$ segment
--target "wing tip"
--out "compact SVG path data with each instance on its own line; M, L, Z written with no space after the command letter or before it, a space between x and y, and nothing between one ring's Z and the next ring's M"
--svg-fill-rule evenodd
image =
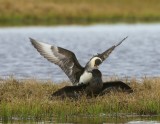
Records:
M122 41L122 42L128 38L128 36L126 36Z
M34 39L30 37L29 36L30 41L34 41Z
M116 46L115 44L116 48L118 46L129 37L127 36L121 40Z
M37 49L38 46L42 46L41 45L42 42L40 42L30 37L29 37L31 44Z
M29 36L30 41L32 44L33 46L36 42L36 40L30 37Z

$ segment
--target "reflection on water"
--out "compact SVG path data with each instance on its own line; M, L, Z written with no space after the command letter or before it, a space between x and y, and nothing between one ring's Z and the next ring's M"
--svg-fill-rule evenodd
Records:
M126 124L160 124L159 117L135 117L137 118L133 117L117 117L113 118L97 117L68 117L64 118L51 118L48 120L44 119L38 120L15 120L17 119L6 121L0 121L0 123L11 123L15 124L20 123L31 124L29 123L44 124L52 123L61 124L75 124L79 123L84 124L111 124L115 123Z
M39 55L37 51L33 48L29 41L29 37L31 37L51 44L55 44L62 47L66 48L74 52L82 65L83 65L95 54L102 52L125 37L129 36L127 40L116 49L105 62L101 65L100 69L105 76L117 75L121 77L127 76L128 77L133 76L142 77L146 75L149 76L159 76L160 74L160 36L160 24L156 24L144 25L141 24L137 25L105 25L83 26L71 26L49 27L45 27L11 28L0 28L0 66L0 76L14 75L21 78L28 78L34 77L42 79L51 79L55 81L60 81L68 79L66 75L62 72L60 68L44 59L43 57Z

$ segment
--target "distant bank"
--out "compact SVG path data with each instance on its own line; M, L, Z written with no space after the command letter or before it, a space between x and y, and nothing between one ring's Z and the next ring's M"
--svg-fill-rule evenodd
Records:
M33 25L46 25L69 24L81 24L104 23L118 23L120 22L129 23L146 22L144 23L153 22L160 22L160 14L159 10L160 6L159 0L22 0L18 1L8 0L0 0L0 26L10 26Z

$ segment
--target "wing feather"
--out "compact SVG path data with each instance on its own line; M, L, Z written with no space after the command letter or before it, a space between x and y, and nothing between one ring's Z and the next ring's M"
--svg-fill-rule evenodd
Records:
M125 40L129 37L128 36L123 39L117 44L111 47L102 53L97 55L97 56L101 58L103 62L108 56L109 56L114 49L118 46Z
M32 44L37 50L41 55L49 61L59 66L65 73L71 81L73 84L77 84L79 81L80 75L83 73L84 69L79 63L74 53L66 49L52 45L47 44L42 42L37 41L31 38L30 39L30 40Z

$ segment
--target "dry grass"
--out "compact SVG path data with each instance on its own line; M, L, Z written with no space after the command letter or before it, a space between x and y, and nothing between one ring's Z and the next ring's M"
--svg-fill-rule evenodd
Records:
M159 0L104 0L20 0L16 2L12 0L0 0L0 24L3 25L41 25L39 24L45 25L62 24L66 24L83 23L81 24L100 22L152 22L156 22L160 21L160 14L159 12L160 4Z
M62 100L57 98L50 99L50 97L53 92L67 84L64 82L60 84L55 84L50 81L38 81L33 79L20 81L12 78L4 80L0 82L0 116L2 120L8 120L14 117L25 119L38 119L47 118L55 116L59 117L72 116L89 115L98 116L103 113L107 116L111 116L120 115L121 113L125 114L152 115L160 115L160 78L147 78L143 79L142 83L138 83L135 79L130 80L131 86L134 90L134 93L130 94L120 93L116 93L106 94L105 96L89 99L88 100L85 96L77 100L68 99L68 98Z

